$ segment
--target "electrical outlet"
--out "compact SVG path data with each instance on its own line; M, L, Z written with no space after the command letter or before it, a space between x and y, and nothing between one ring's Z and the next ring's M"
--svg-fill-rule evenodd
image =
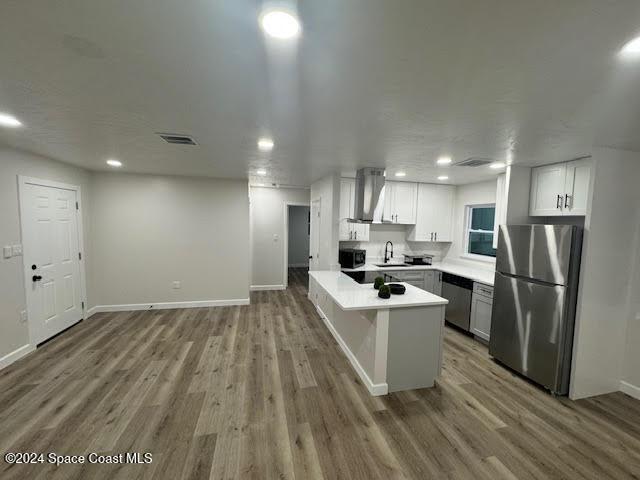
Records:
M26 310L22 310L21 312L20 310L20 320L22 323L26 323L28 319L28 315Z
M10 246L4 246L3 249L3 257L6 259L8 259L12 257L12 247Z
M17 244L12 246L12 256L21 256L23 252L23 249L21 244Z
M172 284L172 288L175 289L180 289L181 287L181 282L179 281L173 281Z

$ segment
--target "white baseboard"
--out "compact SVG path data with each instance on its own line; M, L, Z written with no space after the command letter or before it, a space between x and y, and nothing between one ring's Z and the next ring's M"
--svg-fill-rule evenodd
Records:
M284 285L280 284L278 285L254 285L250 286L250 291L264 291L281 290L285 290L286 288Z
M85 320L88 319L95 314L98 313L97 306L96 308L95 306L90 308L86 311Z
M27 344L0 358L0 370L5 368L11 364L25 356L30 353L37 349L30 344Z
M630 396L639 400L640 400L640 387L634 385L624 381L620 381L620 390Z
M372 396L377 396L386 395L388 392L388 384L386 383L374 384L360 364L356 357L350 350L336 329L329 321L321 309L317 306L315 306L318 313L329 330L349 360L354 369Z
M96 313L100 313L126 311L155 310L176 309L192 308L215 307L228 306L249 305L251 300L247 299L213 300L182 302L167 302L148 304L135 304L113 305L101 305L95 306L89 309L87 318Z

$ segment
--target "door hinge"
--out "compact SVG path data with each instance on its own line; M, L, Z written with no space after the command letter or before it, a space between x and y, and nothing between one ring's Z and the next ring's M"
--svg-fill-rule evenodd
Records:
M81 302L82 309L84 310L85 306L84 300L83 302Z
M76 210L79 210L79 202L76 201L75 203L76 207Z
M79 260L82 260L82 255L80 251L78 255L79 255Z

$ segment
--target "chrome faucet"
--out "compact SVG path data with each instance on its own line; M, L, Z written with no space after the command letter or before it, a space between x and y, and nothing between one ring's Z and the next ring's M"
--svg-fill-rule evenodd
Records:
M384 263L388 263L390 258L393 258L393 244L391 241L387 241L385 245L384 262ZM388 248L390 244L391 248L389 253L388 251ZM390 257L388 257L388 255L390 252Z

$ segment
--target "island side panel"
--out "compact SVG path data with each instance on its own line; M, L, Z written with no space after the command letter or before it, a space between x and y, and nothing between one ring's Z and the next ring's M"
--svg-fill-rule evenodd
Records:
M439 306L403 308L391 310L389 316L387 366L387 382L389 392L429 387L433 387L436 379L440 374L442 363L442 352L444 325L444 306Z

